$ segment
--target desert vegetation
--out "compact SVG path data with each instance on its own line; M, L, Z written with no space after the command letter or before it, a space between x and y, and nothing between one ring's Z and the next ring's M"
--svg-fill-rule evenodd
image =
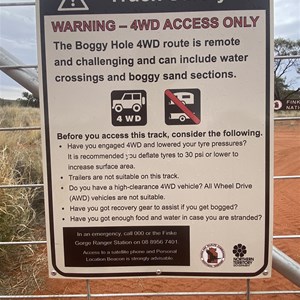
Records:
M39 109L30 107L22 107L19 105L2 105L0 109L0 186L6 185L9 187L0 189L0 242L8 242L31 241L45 239L44 234L44 215L43 192L42 188L33 188L15 187L19 185L42 183L42 174L40 130L2 130L2 128L10 128L40 126ZM36 245L0 245L0 294L25 294L26 290L35 289L38 284L37 274L39 271L44 256Z

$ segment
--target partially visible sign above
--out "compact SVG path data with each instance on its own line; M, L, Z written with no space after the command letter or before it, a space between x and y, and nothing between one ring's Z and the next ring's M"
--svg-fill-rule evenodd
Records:
M300 111L300 99L298 99L294 98L296 99L291 99L275 100L274 103L274 110L276 111L280 110L293 111Z
M271 268L272 207L272 143L271 60L271 40L272 6L269 0L174 1L170 0L145 1L105 0L38 0L40 80L43 110L43 141L50 276L75 278L82 277L182 276L249 278L270 276Z

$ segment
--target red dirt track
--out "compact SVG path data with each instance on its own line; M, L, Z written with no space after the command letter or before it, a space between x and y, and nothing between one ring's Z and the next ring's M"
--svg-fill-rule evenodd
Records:
M90 280L91 294L134 293L184 292L221 292L238 291L246 293L246 280L235 280L164 278L147 279L139 278L129 279ZM294 179L282 180L275 180L274 187L274 235L287 235L300 234L300 220L299 216L300 208L300 179ZM279 121L275 123L275 176L284 175L300 175L300 120L295 121ZM56 295L59 294L86 294L86 280L62 280L48 279L45 271L45 280L44 284L36 294ZM258 291L300 290L300 288L291 283L277 272L273 270L271 279L255 279L250 281L251 292ZM274 245L299 263L300 263L300 239L283 239L285 240L274 239ZM140 296L132 298L137 300L156 299L183 299L194 300L198 299L205 300L231 300L246 299L246 294L241 295L227 296L184 296L180 297L172 296L145 297ZM267 299L286 300L300 300L300 294L286 294L276 295L270 294L268 295L251 295L251 300ZM131 298L123 296L111 298L107 297L103 299L114 299L118 300Z

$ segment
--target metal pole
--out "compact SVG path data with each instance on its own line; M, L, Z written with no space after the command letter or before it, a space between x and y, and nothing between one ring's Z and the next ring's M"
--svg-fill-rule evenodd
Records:
M14 2L8 3L8 2L6 3L0 3L0 7L16 6L34 6L35 4L35 2Z
M7 68L3 68L2 71L7 75L17 82L26 89L32 93L35 98L39 98L39 89L37 72L29 69L19 69ZM7 51L4 48L0 47L0 65L2 66L6 66L25 65L22 62L12 55Z
M273 245L272 259L273 267L274 269L299 287L300 287L300 265L295 261L291 258L282 252L277 248Z
M299 59L300 57L300 55L283 55L281 56L275 56L274 59L280 59L278 60L287 59Z
M90 300L91 298L91 296L90 283L89 279L86 280L87 294L87 300Z
M249 300L250 300L250 279L247 279L247 288L246 299Z

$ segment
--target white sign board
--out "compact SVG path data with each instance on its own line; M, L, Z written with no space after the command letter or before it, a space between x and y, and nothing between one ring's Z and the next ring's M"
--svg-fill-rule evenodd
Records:
M44 116L44 152L50 272L52 276L71 277L186 276L250 278L270 275L272 225L272 138L270 90L273 86L271 82L271 35L272 9L270 0L177 1L167 0L140 1L120 0L40 0L38 6L41 90Z

